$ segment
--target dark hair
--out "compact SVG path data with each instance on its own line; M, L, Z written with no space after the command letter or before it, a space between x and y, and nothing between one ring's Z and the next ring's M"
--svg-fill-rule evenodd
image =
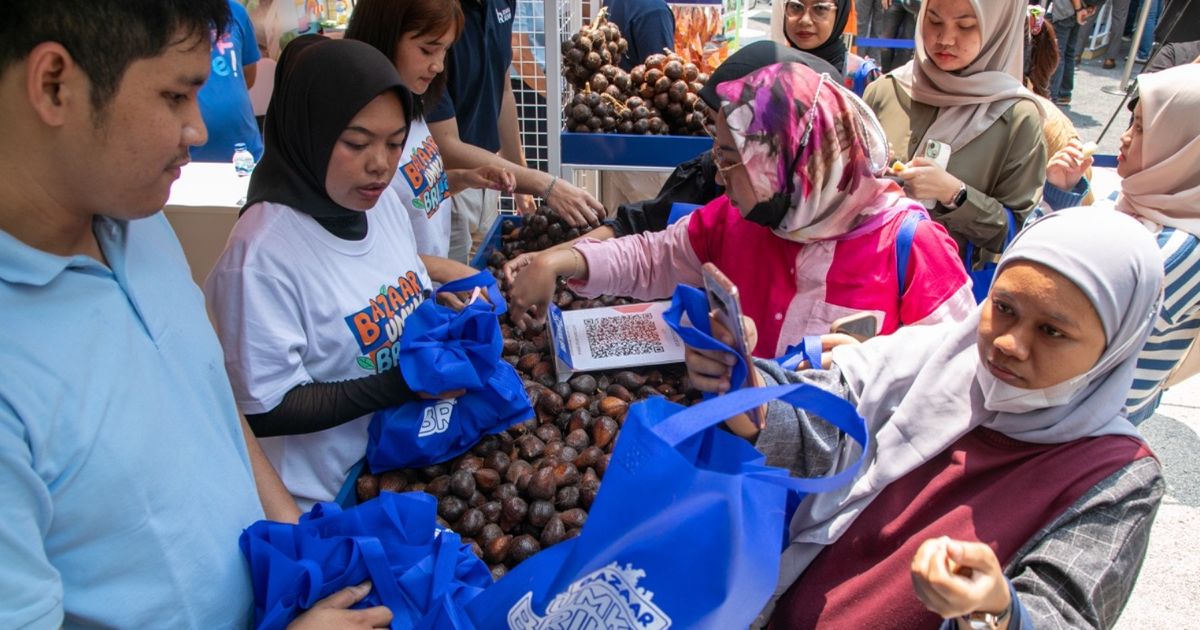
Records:
M349 22L345 37L365 42L376 48L395 64L400 40L405 33L414 33L418 36L453 30L455 41L461 34L466 20L458 0L358 0ZM413 117L421 117L424 109L433 109L445 89L447 78L444 70L434 78L423 96L415 101L419 111L409 114Z
M92 108L97 112L102 111L115 94L125 72L133 61L157 56L170 46L197 37L209 38L210 28L222 33L230 18L228 0L4 0L4 19L0 20L0 75L8 70L11 65L26 58L35 47L45 42L56 42L64 46L89 79Z

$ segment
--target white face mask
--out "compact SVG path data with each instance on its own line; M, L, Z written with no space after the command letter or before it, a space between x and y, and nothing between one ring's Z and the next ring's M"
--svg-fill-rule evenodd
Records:
M994 376L982 361L978 361L976 372L976 379L982 388L985 409L995 412L1019 414L1052 407L1060 406L1069 402L1088 384L1091 370L1053 386L1041 389L1025 389L1008 384Z
M1142 338L1133 334L1115 349L1105 351L1098 362L1089 370L1082 374L1050 387L1041 389L1030 389L1020 388L1001 381L990 372L982 359L977 362L976 377L983 391L985 409L995 412L1012 413L1023 413L1063 405L1071 401L1075 395L1090 383L1094 374L1108 371L1125 352ZM1145 319L1152 321L1157 315L1158 309L1157 302Z

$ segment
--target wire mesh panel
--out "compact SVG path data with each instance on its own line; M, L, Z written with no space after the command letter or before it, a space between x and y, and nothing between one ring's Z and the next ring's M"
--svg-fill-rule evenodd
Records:
M530 168L558 174L559 170L559 159L551 154L557 150L550 143L551 134L558 135L561 123L559 114L566 97L563 82L553 80L560 66L557 58L560 54L559 33L571 32L572 16L577 22L581 9L581 0L518 0L512 36L513 58L510 79L517 108L518 123L527 164ZM512 209L511 197L502 199L502 209Z
M545 77L547 47L543 0L518 0L512 38L513 59L511 77L512 88L516 102L518 119L527 163L532 168L544 171L548 168L546 150L547 122L547 87Z

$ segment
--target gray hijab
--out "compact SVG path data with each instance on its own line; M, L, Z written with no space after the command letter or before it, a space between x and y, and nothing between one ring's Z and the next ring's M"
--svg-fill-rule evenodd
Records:
M885 487L904 476L980 425L1026 442L1053 444L1104 435L1139 435L1122 410L1132 382L1137 357L1150 332L1161 301L1162 261L1155 240L1136 220L1119 212L1089 208L1073 208L1049 214L1020 233L1003 256L997 272L1014 261L1036 262L1055 270L1074 282L1092 302L1105 329L1107 348L1085 378L1086 383L1066 404L1021 414L987 412L976 376L978 362L977 333L982 308L991 308L989 299L964 322L908 327L861 345L839 347L832 353L873 437L863 470L851 485L833 493L810 495L798 509L790 525L792 541L782 557L778 596L800 576L823 547L834 542ZM852 461L857 455L858 445L851 442L837 460Z

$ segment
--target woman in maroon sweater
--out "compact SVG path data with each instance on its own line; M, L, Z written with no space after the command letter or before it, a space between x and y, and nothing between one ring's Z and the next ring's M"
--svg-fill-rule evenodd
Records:
M1062 211L1030 225L1005 253L989 298L967 322L906 328L893 335L833 350L831 370L790 373L769 362L756 363L761 384L804 381L832 390L857 405L872 433L863 471L842 491L808 497L792 518L776 597L759 621L777 628L848 627L931 628L945 622L946 627L1111 627L1126 602L1145 553L1149 529L1164 490L1160 467L1122 411L1139 351L1149 333L1161 294L1161 260L1153 239L1128 216L1078 209ZM832 473L857 457L858 446L829 425L778 401L768 407L766 428L760 433L742 417L729 420L734 431L753 439L771 463L810 476ZM690 382L707 391L727 390L727 355L688 349ZM963 618L975 613L979 626Z

